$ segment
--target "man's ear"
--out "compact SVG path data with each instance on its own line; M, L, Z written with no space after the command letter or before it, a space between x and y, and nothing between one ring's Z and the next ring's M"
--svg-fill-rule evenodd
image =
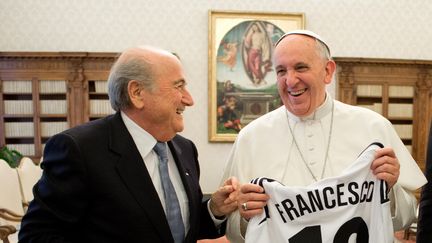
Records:
M129 97L133 106L138 109L140 109L144 107L144 100L143 91L144 91L140 86L138 82L139 81L134 80L130 80L127 87Z
M325 68L326 72L326 76L325 83L327 84L331 83L333 75L336 69L336 63L332 60L328 60Z

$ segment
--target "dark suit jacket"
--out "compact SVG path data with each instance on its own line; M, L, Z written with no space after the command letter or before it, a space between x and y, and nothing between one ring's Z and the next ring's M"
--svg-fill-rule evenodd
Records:
M160 201L147 170L144 162L123 122L119 113L111 116L76 127L56 135L47 142L42 165L43 175L33 190L35 198L31 203L28 211L23 219L19 236L20 242L146 242L174 242ZM191 141L177 135L168 143L179 170L189 200L190 220L190 229L187 233L185 242L195 243L198 238L214 238L222 236L225 224L217 231L210 217L199 185L199 167L196 147Z
M428 182L423 188L420 201L419 208L419 216L417 234L417 243L431 243L432 241L432 122L429 133L427 155L425 172Z

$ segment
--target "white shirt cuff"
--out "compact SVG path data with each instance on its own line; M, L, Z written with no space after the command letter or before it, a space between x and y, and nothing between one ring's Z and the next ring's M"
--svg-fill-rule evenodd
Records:
M211 199L209 199L207 203L207 208L210 216L214 223L216 227L220 226L226 219L225 215L223 218L224 219L218 219L215 217L210 209L210 203Z

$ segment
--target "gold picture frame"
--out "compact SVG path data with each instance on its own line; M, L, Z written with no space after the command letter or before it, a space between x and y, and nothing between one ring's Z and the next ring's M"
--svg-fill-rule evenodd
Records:
M274 13L252 12L218 11L209 10L209 17L208 80L209 94L209 142L233 142L241 129L251 121L268 112L280 106L281 103L277 92L276 81L276 75L273 69L271 57L275 42L286 32L297 29L305 29L305 18L303 13Z

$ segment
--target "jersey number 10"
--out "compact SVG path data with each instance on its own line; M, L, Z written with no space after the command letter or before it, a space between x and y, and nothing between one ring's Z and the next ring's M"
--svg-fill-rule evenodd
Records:
M356 243L368 243L369 237L368 228L364 220L360 217L356 217L346 222L340 227L336 233L334 238L333 243L347 243L351 235L356 233L357 235ZM289 243L302 243L306 242L311 243L322 243L321 226L318 225L314 226L309 226L304 228L288 240Z

